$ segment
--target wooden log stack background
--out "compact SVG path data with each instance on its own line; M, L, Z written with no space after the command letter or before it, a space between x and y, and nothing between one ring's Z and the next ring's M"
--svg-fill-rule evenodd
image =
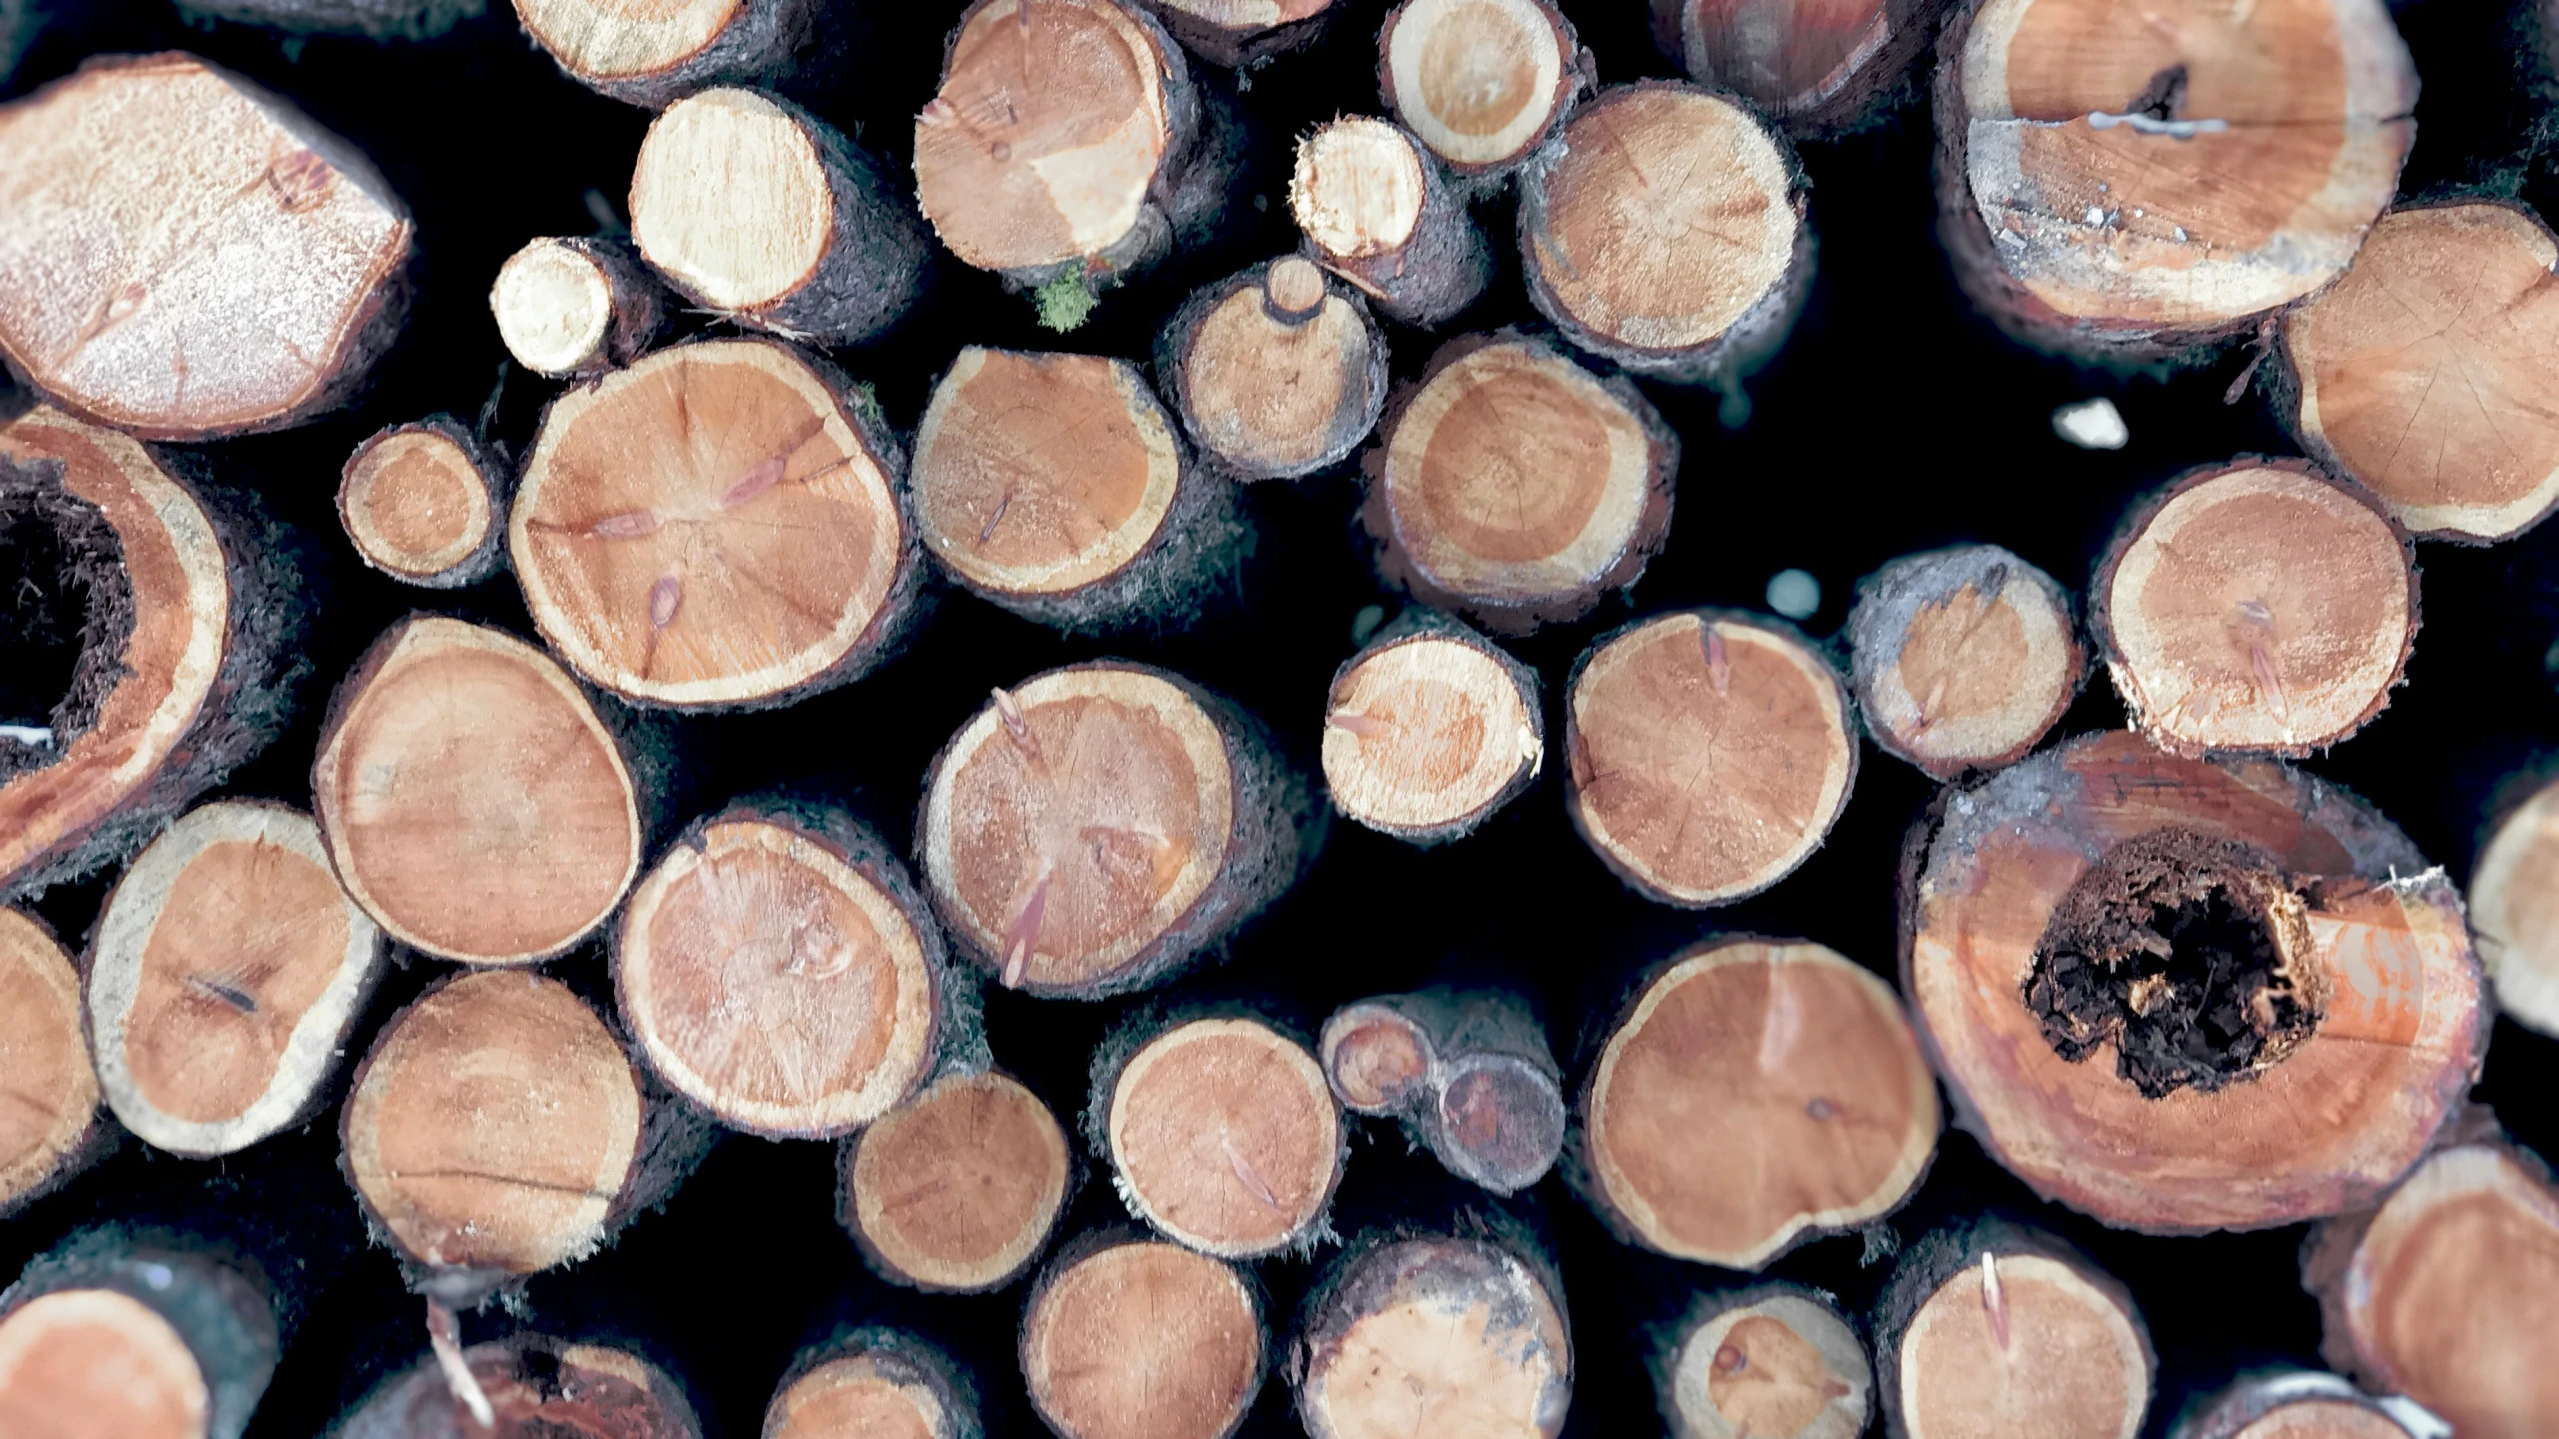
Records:
M2559 585L2559 167L2559 52L2539 1L2074 0L1146 0L0 0L0 1286L0 1435L44 1439L588 1439L1644 1435L1697 1439L2507 1439L2559 1431Z

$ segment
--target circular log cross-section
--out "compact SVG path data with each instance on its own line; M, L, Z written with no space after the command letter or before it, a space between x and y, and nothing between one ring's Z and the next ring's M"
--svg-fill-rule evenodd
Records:
M2544 518L2559 501L2559 277L2559 238L2531 212L2505 203L2472 203L2402 209L2377 223L2343 278L2284 316L2281 335L2283 416L2311 455L2373 489L2403 525L2418 536L2484 544L2514 537Z
M1385 103L1414 136L1459 174L1488 179L1509 172L1538 152L1558 132L1585 80L1587 58L1563 14L1542 0L1407 0L1390 13L1380 39L1380 81Z
M691 92L724 82L770 79L808 39L811 8L804 0L659 0L639 5L627 0L514 0L515 13L526 32L570 77L608 96L657 109Z
M1309 1303L1293 1366L1298 1414L1311 1439L1398 1439L1412 1435L1465 1435L1473 1439L1553 1439L1562 1428L1572 1392L1573 1356L1559 1299L1539 1273L1503 1245L1473 1238L1425 1236L1386 1242L1341 1260Z
M2417 74L2381 0L2298 0L2234 9L2211 0L2181 0L2137 10L2092 0L1984 0L1946 34L1938 90L1941 198L1959 277L1995 317L2044 345L2130 360L2161 357L2242 328L2253 317L2314 292L2343 272L2393 196L2412 137Z
M1321 1066L1300 1044L1254 1019L1212 1017L1178 1024L1148 1041L1125 1061L1104 1096L1103 1126L1109 1158L1130 1211L1189 1248L1225 1259L1254 1258L1307 1242L1322 1222L1346 1158L1342 1121Z
M766 1411L761 1439L976 1439L981 1433L972 1402L953 1384L942 1356L893 1331L870 1330L794 1365L796 1372L776 1391Z
M1897 1308L1880 1339L1893 1432L1909 1439L2137 1439L2148 1411L2155 1361L2138 1314L2113 1279L2033 1246L1990 1244L1957 1268L1922 1252L1919 1284L1899 1275L1889 1304Z
M1774 885L1818 848L1848 801L1857 754L1846 690L1825 659L1775 624L1717 611L1678 612L1635 624L1606 637L1578 662L1566 696L1569 809L1578 830L1611 870L1652 900L1694 908L1733 902Z
M1815 6L1794 4L1792 0L1652 0L1657 38L1698 84L1743 97L1793 135L1820 136L1852 128L1868 117L1934 35L1945 0L1850 0Z
M2310 756L2350 736L2381 711L2404 672L2418 623L2417 575L2408 539L2368 491L2335 483L2299 461L2244 460L2191 472L2132 510L2099 567L2091 588L2091 625L2134 724L2170 752L2261 751L2292 757Z
M497 463L455 421L442 417L384 429L361 443L345 465L336 504L341 522L359 557L370 566L407 583L439 589L467 586L495 572L501 558L505 519Z
M1735 1269L1756 1270L1802 1239L1861 1225L1898 1207L1917 1185L1934 1153L1941 1123L1934 1084L1903 1006L1888 984L1819 944L1724 939L1683 954L1643 989L1606 1041L1581 1105L1589 1198L1618 1231L1661 1253Z
M622 751L582 692L550 658L509 634L429 615L404 621L376 642L342 687L322 736L313 774L314 807L335 869L350 896L394 939L430 954L473 964L524 964L561 954L603 925L637 876L643 846L639 798Z
M1493 273L1490 246L1466 205L1416 139L1393 122L1355 115L1326 122L1298 143L1289 192L1289 207L1313 258L1366 293L1382 314L1420 328L1436 328L1471 304L1485 289Z
M1975 545L1921 553L1895 560L1861 583L1848 628L1853 684L1868 734L1884 749L1941 780L2014 762L2040 743L2076 698L2087 671L2069 596L2047 574L1997 546Z
M1230 1265L1164 1242L1120 1242L1088 1250L1045 1273L1024 1319L1020 1347L1023 1372L1033 1407L1061 1439L1227 1439L1240 1424L1265 1375L1263 1323L1254 1293Z
M1904 899L1904 983L1963 1124L2037 1193L2122 1228L2165 1234L2286 1224L2369 1204L2425 1153L2475 1077L2487 1037L2480 978L2455 893L2387 822L2353 797L2272 760L2209 762L2167 756L2137 736L2116 731L2076 740L2008 767L1932 816L1933 833L1915 837ZM2234 1030L2207 1019L2235 1010L2247 1019Z
M1660 1360L1661 1409L1675 1439L1856 1439L1864 1433L1874 1405L1873 1376L1867 1352L1857 1333L1834 1308L1803 1291L1779 1287L1716 1297L1704 1302Z
M2291 1371L2249 1376L2187 1415L2172 1433L2172 1439L2416 1439L2383 1404L2334 1374L2315 1371Z
M921 558L895 489L895 451L867 427L834 379L797 351L767 340L728 340L676 346L565 394L550 407L522 473L509 527L510 553L534 621L567 664L590 681L641 704L692 709L777 705L861 676L901 641L921 583Z
M1475 633L1451 622L1419 620L1387 627L1336 673L1326 704L1321 757L1330 797L1337 810L1371 829L1429 844L1463 836L1527 787L1544 761L1544 726L1535 673Z
M64 1288L38 1296L0 1318L0 1432L86 1439L205 1439L214 1432L212 1381L177 1328L144 1301L111 1288Z
M620 1013L646 1064L670 1086L733 1128L773 1138L839 1137L881 1116L921 1084L936 1053L944 962L938 936L901 866L875 838L838 816L803 817L748 808L713 815L680 838L635 889L616 926L613 965Z
M658 332L665 316L661 289L625 244L612 241L551 237L533 239L503 262L490 291L490 306L503 343L518 363L548 378L584 377L636 359Z
M562 1439L700 1439L699 1421L673 1378L626 1349L562 1342L542 1335L518 1334L500 1341L474 1345L459 1352L460 1360L490 1407L493 1424L481 1425L435 1361L425 1360L376 1390L333 1433L336 1439Z
M1391 1003L1361 1002L1346 1006L1327 1019L1318 1042L1321 1062L1336 1099L1349 1111L1367 1115L1404 1113L1428 1090L1428 1079L1435 1057L1428 1030Z
M1045 1246L1064 1204L1071 1175L1070 1151L1064 1130L1036 1093L1002 1074L984 1073L942 1080L865 1129L845 1147L839 1218L883 1277L929 1291L974 1293L1000 1288L1025 1270Z
M23 1100L0 1109L0 1216L5 1216L71 1176L98 1147L100 1091L84 1031L79 978L70 956L38 922L14 909L0 908L0 1068L8 1072L11 1093Z
M262 803L221 800L180 819L132 863L105 902L91 946L85 982L89 1024L101 1086L121 1122L158 1148L199 1158L234 1153L310 1114L384 965L381 932L341 890L315 822L299 811Z
M1383 425L1362 520L1381 548L1380 569L1427 603L1464 612L1489 628L1515 634L1586 615L1606 592L1632 585L1667 538L1679 442L1646 399L1621 378L1604 381L1545 343L1520 337L1455 341L1435 358L1428 378Z
M2522 1025L2544 1035L2559 1035L2559 784L2546 785L2500 821L2474 865L2466 906L2479 954L2494 984L2499 1009Z
M41 391L70 409L141 438L190 441L289 426L329 409L354 389L397 331L414 234L406 208L352 148L264 89L191 55L104 58L0 112L0 352Z
M465 972L432 989L392 1019L363 1063L342 1120L346 1170L370 1218L402 1254L424 1265L526 1275L590 1253L604 1237L640 1159L645 1099L624 1050L595 1013L558 981L527 972Z
M1240 479L1297 478L1344 460L1375 427L1386 397L1386 342L1361 302L1346 290L1337 290L1314 262L1292 254L1199 291L1167 325L1158 343L1157 370L1192 442Z

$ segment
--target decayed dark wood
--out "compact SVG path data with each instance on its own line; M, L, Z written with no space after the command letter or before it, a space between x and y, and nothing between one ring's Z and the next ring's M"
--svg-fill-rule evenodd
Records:
M127 1439L239 1439L274 1373L282 1347L277 1298L260 1266L218 1246L169 1231L106 1226L82 1231L34 1261L0 1299L0 1432L26 1435L95 1434Z
M503 263L490 290L490 309L511 356L529 369L551 378L585 377L631 362L650 346L667 316L665 290L626 241L604 238L547 237L531 240Z
M1953 1434L1982 1439L2136 1439L2151 1402L2156 1360L2140 1314L2122 1285L2052 1236L1991 1220L1925 1237L1904 1252L1875 1317L1875 1355L1890 1433L1897 1439L1936 1439Z
M1875 1408L1873 1372L1868 1352L1857 1331L1826 1296L1793 1284L1702 1293L1680 1320L1663 1333L1650 1359L1661 1409L1672 1439L1766 1439L1859 1439Z
M1306 1304L1288 1364L1299 1417L1312 1439L1382 1439L1416 1433L1468 1434L1483 1439L1554 1439L1563 1426L1573 1389L1574 1359L1559 1288L1547 1258L1490 1236L1376 1234L1357 1239L1331 1266Z
M1226 1439L1236 1431L1264 1381L1267 1359L1261 1296L1246 1274L1226 1263L1170 1244L1104 1231L1070 1244L1043 1273L1026 1309L1020 1344L1022 1372L1034 1410L1060 1439Z
M1871 121L1933 37L1949 0L1836 0L1823 4L1799 4L1789 0L1653 0L1651 8L1656 40L1700 85L1741 95L1792 135L1821 138Z
M719 84L771 81L810 40L817 0L676 0L638 8L613 0L514 0L515 12L527 35L553 58L568 76L614 98L657 109L693 92Z
M982 1292L1003 1287L1026 1271L1045 1248L1076 1179L1075 1160L1064 1129L1037 1094L1007 1075L990 1071L946 1076L843 1143L836 1214L874 1271L890 1281L933 1292Z
M433 589L460 588L489 577L501 566L512 475L499 457L451 415L438 414L423 421L386 427L360 444L345 464L337 497L338 518L358 556L368 565L403 582Z
M1415 606L1387 625L1337 671L1326 699L1322 754L1328 794L1335 809L1367 827L1424 845L1462 838L1529 787L1542 768L1545 751L1544 717L1537 674L1481 635L1444 615Z
M1356 290L1332 280L1313 262L1294 254L1257 266L1196 291L1159 333L1154 357L1158 384L1205 462L1241 479L1298 478L1332 467L1349 456L1377 425L1388 392L1386 340Z
M1456 316L1485 291L1493 272L1490 246L1459 191L1417 139L1394 122L1372 117L1341 117L1322 125L1298 142L1289 192L1290 211L1304 237L1306 254L1365 293L1383 315L1418 327L1433 328Z
M2559 911L2552 910L2552 901L2559 898L2559 784L2544 784L2498 821L2474 862L2467 898L2468 920L2481 960L2494 984L2499 1011L2540 1034L2559 1034Z
M2178 1423L2172 1439L2414 1439L2385 1406L2335 1374L2296 1370L2251 1375L2197 1406Z
M42 923L19 910L0 908L0 1057L5 1055L11 1090L25 1101L0 1110L0 1219L50 1192L104 1155L114 1144L114 1127L102 1122L101 1094L84 1032L79 977L71 957Z
M1562 13L1544 0L1407 0L1390 12L1379 38L1381 91L1385 103L1407 129L1473 189L1489 189L1543 151L1560 132L1578 97L1591 86L1595 63Z
M1379 996L1350 1003L1327 1018L1318 1049L1334 1096L1353 1112L1393 1116L1453 1174L1505 1196L1532 1185L1552 1167L1561 1152L1568 1118L1557 1067L1544 1032L1522 997L1503 990L1437 988L1412 994Z
M859 1329L802 1351L778 1386L766 1411L761 1439L982 1439L975 1389L955 1363L928 1343L901 1331L875 1326Z
M1941 780L2014 762L2040 743L2077 696L2088 672L2071 598L2050 576L2005 549L1989 545L1968 545L1904 556L1861 581L1848 626L1852 681L1867 732L1880 747Z
M338 1420L329 1439L550 1439L567 1434L582 1439L700 1439L700 1423L676 1380L637 1353L609 1345L576 1343L527 1332L460 1350L457 1356L489 1406L491 1423L480 1423L436 1358L427 1358L381 1384Z

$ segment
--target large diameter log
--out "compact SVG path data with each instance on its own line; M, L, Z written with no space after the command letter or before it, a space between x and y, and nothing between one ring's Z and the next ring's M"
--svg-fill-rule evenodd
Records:
M71 957L41 923L18 910L0 908L0 1070L8 1073L11 1093L23 1100L0 1111L0 1218L8 1215L59 1186L101 1156L112 1143L113 1128L101 1124L101 1093L84 1032L78 975Z
M2001 326L2033 345L2133 364L2179 355L2317 290L2342 272L2394 194L2412 136L2417 74L2381 0L2301 0L2237 10L2198 0L2141 10L2069 0L1981 0L1947 27L1935 89L1941 226L1965 289Z
M308 664L300 643L306 619L298 542L249 498L180 473L173 458L49 408L37 408L0 427L0 565L6 568L15 638L78 652L69 689L32 737L21 727L0 735L0 895L23 894L88 874L132 852L185 806L262 748L286 726Z
M1389 13L1379 39L1381 96L1400 122L1453 171L1477 188L1494 182L1524 165L1558 136L1575 101L1591 82L1592 61L1564 14L1543 0L1406 0Z
M1166 398L1204 458L1240 480L1301 477L1335 465L1351 454L1376 426L1387 395L1387 342L1356 292L1332 282L1312 261L1291 254L1195 291L1159 333L1154 366Z
M490 307L504 345L519 364L550 378L586 377L633 361L650 346L666 319L664 291L630 246L618 240L544 237L532 240L504 261L490 290Z
M1043 1273L1027 1308L1020 1340L1021 1365L1034 1410L1060 1439L1227 1439L1239 1426L1265 1378L1266 1352L1260 1297L1243 1274L1226 1263L1167 1243L1102 1237L1075 1245Z
M1364 292L1385 316L1423 329L1439 326L1473 303L1489 283L1493 267L1490 247L1465 200L1412 134L1390 121L1371 117L1343 117L1324 123L1298 142L1289 193L1290 208L1311 257Z
M1572 1394L1574 1362L1560 1293L1541 1259L1490 1238L1422 1235L1367 1240L1336 1261L1308 1300L1288 1364L1299 1416L1311 1439L1381 1439L1410 1434L1465 1434L1478 1439L1553 1439L1562 1429Z
M1544 719L1537 675L1489 640L1456 621L1416 607L1382 629L1336 673L1326 699L1321 757L1330 800L1337 811L1370 828L1423 845L1463 838L1530 785L1540 771L1545 753Z
M2252 1376L2211 1397L2180 1421L2171 1439L2417 1439L2385 1406L2337 1375L2313 1371L2294 1371Z
M105 1097L127 1129L159 1148L199 1158L234 1153L313 1114L385 962L381 930L340 888L316 824L300 811L265 803L220 800L191 812L164 832L127 869L105 901L84 972L88 1024Z
M2403 677L2419 621L2417 573L2409 540L2378 499L2358 485L2337 483L2304 462L2250 458L2191 471L2131 509L2098 567L2090 589L2090 626L2135 725L2162 747L2183 755L2250 750L2303 758L2349 737L2380 712Z
M1335 1012L1323 1025L1318 1052L1334 1096L1353 1113L1393 1116L1454 1175L1498 1194L1510 1195L1542 1179L1559 1157L1569 1121L1558 1069L1544 1033L1523 998L1503 990L1433 990L1359 1000Z
M448 414L384 429L361 443L345 464L336 506L343 527L358 556L369 566L406 583L439 590L468 586L495 573L502 560L509 478L500 460Z
M1565 695L1568 808L1578 831L1610 869L1648 898L1693 909L1726 904L1765 890L1790 873L1820 846L1845 806L1855 777L1857 747L1846 689L1830 663L1781 622L1728 612L1688 610L1646 619L1607 635L1577 661Z
M2286 1224L2370 1204L2430 1148L2478 1072L2490 1017L2455 892L2388 822L2354 797L2272 760L2182 760L2120 731L2073 740L1948 796L1914 834L1905 860L1903 980L1962 1124L2033 1190L2115 1226L2162 1234Z
M351 897L394 939L435 956L473 964L522 965L561 954L602 927L638 875L644 838L640 795L622 745L567 674L541 652L502 632L438 616L413 616L384 633L342 684L321 735L313 772L314 807L336 871Z
M2559 808L2559 783L2541 786L2498 823L2475 863L2467 896L2469 923L2502 1012L2536 1033L2559 1036L2559 903Z
M662 350L593 384L573 387L552 403L524 466L508 526L510 556L535 625L580 676L638 704L679 709L761 708L784 703L865 675L902 646L919 612L923 556L900 494L901 453L874 411L824 362L772 340L712 340Z
M809 1349L796 1358L766 1409L761 1439L980 1439L983 1434L974 1390L958 1367L939 1350L901 1331L871 1326Z
M1455 340L1435 354L1421 384L1395 400L1366 461L1370 483L1361 521L1378 544L1380 573L1428 604L1459 611L1496 632L1518 634L1585 615L1610 591L1631 586L1668 538L1679 441L1649 402L1623 378L1602 379L1541 340L1499 334Z
M116 1439L239 1439L267 1388L282 1350L275 1296L255 1265L178 1235L109 1227L84 1231L34 1261L0 1300L0 1432L34 1436L112 1436Z
M1660 1405L1672 1439L1750 1439L1754 1436L1780 1436L1784 1439L1855 1439L1864 1434L1875 1405L1872 1365L1860 1335L1826 1297L1790 1284L1703 1294L1667 1336L1653 1359Z
M841 1152L838 1216L875 1272L893 1282L932 1292L981 1293L1008 1285L1037 1259L1053 1233L1075 1174L1066 1133L1037 1094L1005 1074L986 1072L941 1079L846 1142Z
M399 330L414 229L405 207L355 150L264 89L189 54L106 58L0 111L0 354L39 391L66 408L144 439L197 440L299 424L347 399Z
M1867 732L1880 747L1942 781L2015 762L2039 744L2079 694L2087 668L2070 597L2051 577L2002 547L1969 544L1901 557L1862 581L1848 625L1852 681Z
M1795 136L1822 137L1857 127L1872 117L1935 33L1948 0L1846 0L1820 5L1798 5L1789 0L1652 0L1655 38L1698 84L1742 96Z
M1323 813L1256 719L1166 671L1108 660L1050 671L1003 690L945 746L928 773L917 829L918 865L937 914L958 950L1008 986L1045 996L1095 998L1147 987L1205 956L1292 885L1320 842Z
M636 7L621 0L514 0L515 13L527 35L571 78L613 98L656 109L697 91L720 84L770 82L812 38L814 0L679 0Z
M489 1424L474 1416L437 1359L426 1358L378 1386L331 1427L329 1439L556 1439L564 1434L597 1439L701 1439L701 1425L679 1384L656 1365L625 1348L569 1342L538 1334L521 1334L459 1350L458 1359L490 1409Z
M1905 1252L1875 1318L1876 1356L1890 1434L1903 1439L2136 1439L2149 1408L2157 1364L2142 1318L2123 1285L2050 1236L1992 1221L1964 1231L1931 1235Z

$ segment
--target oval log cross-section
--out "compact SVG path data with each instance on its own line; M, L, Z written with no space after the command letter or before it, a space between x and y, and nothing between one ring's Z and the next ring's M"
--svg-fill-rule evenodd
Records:
M1256 1019L1208 1017L1177 1024L1143 1043L1096 1092L1108 1155L1129 1210L1170 1237L1194 1249L1223 1258L1253 1258L1305 1242L1320 1225L1347 1158L1342 1121L1320 1065L1302 1045Z
M1703 1297L1658 1359L1661 1407L1674 1439L1855 1439L1864 1433L1875 1404L1872 1368L1864 1342L1834 1307L1807 1290L1780 1286Z
M175 1325L140 1299L109 1288L64 1288L38 1296L0 1318L0 1432L84 1439L205 1439L213 1432L214 1382Z
M1326 704L1322 759L1329 794L1336 809L1371 828L1422 844L1462 837L1528 786L1543 765L1544 725L1535 673L1473 631L1436 617L1417 617L1387 627L1336 673Z
M498 463L449 415L389 428L363 441L345 464L337 500L339 518L359 557L372 567L405 582L442 590L474 583L495 571L501 552L505 520Z
M1888 1292L1879 1324L1878 1353L1892 1432L1908 1439L2136 1439L2149 1409L2156 1364L2144 1324L2120 1284L2054 1244L1992 1224L1960 1245L1934 1235L1909 1251Z
M79 977L71 958L40 923L15 909L0 908L0 1072L8 1073L11 1092L23 1101L0 1108L0 1216L5 1216L69 1178L98 1150L100 1090L83 1027Z
M2038 744L2075 700L2087 671L2069 596L2047 574L1997 546L1973 544L1898 558L1862 582L1848 628L1853 681L1866 729L1880 747L1942 780L2016 761Z
M1220 1261L1162 1242L1106 1242L1060 1262L1044 1275L1024 1318L1020 1346L1022 1369L1034 1409L1062 1439L1227 1439L1240 1424L1264 1378L1265 1346L1259 1303L1239 1273Z
M1307 1305L1293 1368L1298 1415L1312 1439L1394 1439L1413 1434L1466 1434L1473 1439L1554 1439L1563 1426L1573 1385L1573 1354L1559 1297L1539 1272L1504 1245L1475 1238L1429 1235L1374 1244L1339 1260Z
M1586 81L1588 59L1564 15L1542 0L1407 0L1390 13L1379 40L1381 91L1395 117L1452 169L1488 180L1510 172L1538 152L1557 133Z
M848 1141L843 1156L839 1218L883 1277L929 1291L980 1292L1002 1287L1026 1269L1045 1246L1063 1207L1072 1171L1068 1140L1057 1120L1035 1093L1006 1075L985 1073L940 1080Z

